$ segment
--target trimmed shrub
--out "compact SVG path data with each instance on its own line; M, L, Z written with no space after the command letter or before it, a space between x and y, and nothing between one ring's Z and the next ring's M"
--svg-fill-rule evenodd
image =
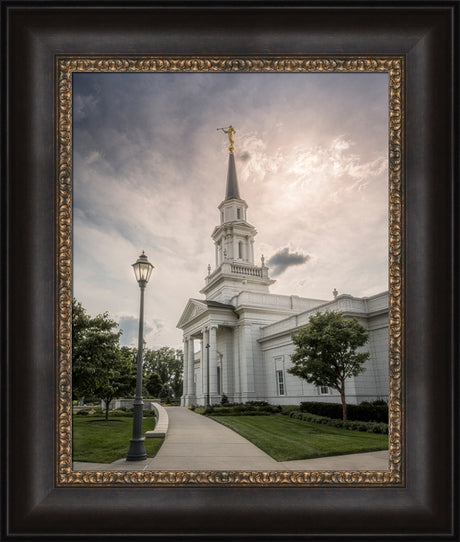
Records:
M272 415L268 412L254 410L256 411L245 411L241 412L229 411L216 412L211 415L218 416L268 416Z
M346 421L339 419L334 419L298 410L290 412L289 417L309 422L356 431L385 434L388 434L388 424L381 422Z
M133 410L129 411L125 409L124 410L120 409L115 409L111 411L109 411L109 418L110 416L117 417L132 417L133 415Z
M291 412L299 410L299 405L282 405L280 406L281 412L284 416L285 415L289 416Z
M109 410L109 417L133 417L133 409L121 408L119 409ZM143 417L155 417L155 411L153 410L148 409L144 407L143 412Z
M381 423L388 423L388 405L383 401L379 400L372 403L364 402L358 405L347 404L347 416L348 420L353 421L376 422ZM301 411L337 419L342 418L342 403L303 402L299 405Z
M76 416L87 416L89 415L89 411L87 410L80 410L75 413Z
M281 411L281 407L277 405L271 405L264 401L259 401L255 402L250 402L243 404L215 405L205 408L203 415L224 415L228 416L235 415L277 414Z
M371 404L375 406L387 406L387 402L383 400L376 400L370 403ZM365 404L363 403L362 403L360 404Z

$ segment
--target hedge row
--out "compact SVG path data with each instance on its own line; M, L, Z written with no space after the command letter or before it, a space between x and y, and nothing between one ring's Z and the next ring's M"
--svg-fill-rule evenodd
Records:
M109 417L133 417L133 409L127 409L123 408L119 409L109 410ZM75 416L95 416L93 417L101 416L105 416L105 410L99 409L93 409L89 410L82 410L75 412ZM155 412L153 410L149 410L143 409L143 417L155 416Z
M299 419L304 421L326 425L334 427L363 432L388 434L388 424L380 422L351 421L349 420L345 421L340 419L335 419L306 412L296 411L292 411L289 416L295 419Z
M223 406L221 405L214 405L206 408L203 413L205 415L223 415L227 416L240 415L254 415L275 414L281 412L281 407L268 404L264 402L252 402L252 404L248 403L244 404L231 404Z
M347 404L347 416L348 420L357 421L371 422L388 423L388 405L383 401L375 401L372 403L364 402L358 405L351 404ZM300 405L300 411L336 419L342 418L342 407L341 403L303 402Z
M233 411L229 409L224 411L212 412L205 412L204 415L219 416L269 416L273 413L265 411Z

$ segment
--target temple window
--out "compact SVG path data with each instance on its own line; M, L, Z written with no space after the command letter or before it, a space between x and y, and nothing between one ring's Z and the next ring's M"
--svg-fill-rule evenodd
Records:
M284 372L281 370L277 370L276 373L276 377L277 389L278 395L282 396L286 394L285 393Z

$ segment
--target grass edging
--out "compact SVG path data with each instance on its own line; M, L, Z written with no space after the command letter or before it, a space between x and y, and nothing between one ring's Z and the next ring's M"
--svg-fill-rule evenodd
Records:
M342 428L337 428L282 416L209 416L214 420L231 429L242 436L276 460L281 461L298 460L340 455L370 452L388 449L388 439L387 435L363 432L349 431Z

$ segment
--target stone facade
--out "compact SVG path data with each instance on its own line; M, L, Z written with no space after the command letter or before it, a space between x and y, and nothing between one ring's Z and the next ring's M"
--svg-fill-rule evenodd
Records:
M388 399L388 293L384 292L370 297L359 298L346 294L335 296L333 300L321 300L269 293L269 287L274 281L269 278L269 270L262 257L261 265L255 265L253 244L257 231L247 220L247 203L239 197L234 158L231 151L229 158L226 197L219 206L220 222L211 235L215 244L216 266L214 271L209 270L202 293L205 299L189 299L177 326L184 331L184 389L181 405L218 404L225 393L230 402L244 402L252 400L266 400L273 404L297 404L302 401L319 401L340 402L339 393L327 388L319 388L286 372L291 365L290 356L294 350L291 334L307 324L311 315L325 311L341 311L347 317L355 317L369 330L369 342L364 349L370 353L365 372L347 382L346 389L348 403L358 403L365 400Z

